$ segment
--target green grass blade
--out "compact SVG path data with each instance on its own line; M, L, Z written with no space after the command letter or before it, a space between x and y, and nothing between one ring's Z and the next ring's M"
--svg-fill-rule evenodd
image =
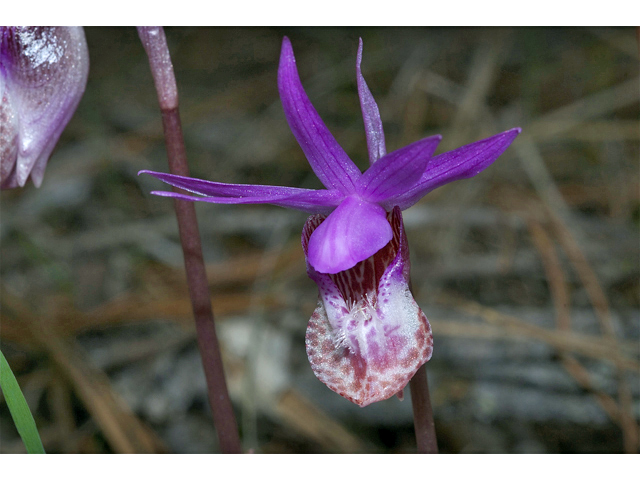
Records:
M11 369L2 352L0 350L0 386L17 429L26 447L28 453L45 453L35 422L15 377Z

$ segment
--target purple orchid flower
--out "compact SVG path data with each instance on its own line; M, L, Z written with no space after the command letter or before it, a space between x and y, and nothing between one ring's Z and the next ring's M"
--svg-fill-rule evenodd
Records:
M83 94L88 79L89 57L84 31L81 27L0 27L0 188L5 189L24 186L29 176L37 188L41 184L47 162L62 132L72 116Z
M431 357L433 343L429 321L414 300L409 288L409 253L401 212L413 205L431 190L452 181L473 176L488 167L511 143L521 130L516 128L432 158L441 136L429 137L387 154L379 109L361 73L362 43L360 39L356 65L357 83L371 165L363 174L332 136L308 98L301 84L291 44L286 36L283 41L278 74L278 87L287 121L315 173L327 189L318 190L273 186L225 184L142 170L172 186L203 196L199 197L174 192L156 191L151 193L185 200L227 204L254 204L267 203L312 213L303 227L302 242L307 262L307 273L319 287L319 301L307 327L306 349L313 370L317 377L331 389L360 406L399 395L418 369Z

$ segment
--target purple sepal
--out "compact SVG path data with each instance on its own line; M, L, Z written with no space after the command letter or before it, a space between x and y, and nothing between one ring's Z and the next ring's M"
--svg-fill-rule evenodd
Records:
M226 184L170 174L143 170L138 174L149 174L172 186L204 196L200 197L191 196L174 192L156 191L150 192L156 195L194 201L225 204L270 204L300 210L309 213L329 213L338 206L345 196L336 190L314 190L290 187L236 184Z
M357 83L358 91L365 129L370 165L373 165L377 160L386 155L386 147L383 127L378 107L362 74L361 67L363 48L363 42L360 37L357 55L356 67Z
M521 128L514 128L507 131L436 156L430 160L419 182L402 194L380 203L387 211L397 205L404 211L416 203L429 192L441 186L454 181L471 177L476 175L488 167L501 155L517 136L521 132Z
M441 139L440 135L425 138L386 155L371 165L358 181L358 192L361 197L371 202L380 203L385 202L390 205L389 211L393 206L394 199L413 187L422 177L434 151Z
M278 72L278 86L285 115L292 132L306 156L313 170L322 183L329 189L336 189L345 194L353 193L355 189L355 184L361 173L332 135L309 100L301 84L297 69L292 47L288 38L284 36Z

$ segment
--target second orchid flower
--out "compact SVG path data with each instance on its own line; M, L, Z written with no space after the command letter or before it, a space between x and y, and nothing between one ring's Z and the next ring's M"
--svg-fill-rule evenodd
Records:
M48 160L62 132L72 116L84 92L89 72L89 56L84 32L81 27L4 27L0 28L0 190L24 186L30 177L37 188L41 185Z

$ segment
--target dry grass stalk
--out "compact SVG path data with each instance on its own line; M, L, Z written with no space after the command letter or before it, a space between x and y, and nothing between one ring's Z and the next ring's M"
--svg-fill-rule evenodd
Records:
M596 275L572 234L560 218L549 212L557 236L574 267L589 297L600 323L604 336L616 348L618 343L610 312L609 303ZM617 374L618 382L618 394L620 406L620 414L621 425L623 432L624 446L626 453L637 453L639 445L638 425L633 415L633 401L630 389L624 371L619 369Z
M39 318L17 299L13 298L11 308L18 313L9 323L24 324L25 338L30 338L41 350L45 352L81 400L104 434L111 448L118 453L157 453L167 451L162 441L134 414L120 397L112 388L108 377L100 370L95 367L78 346L68 340L61 339L55 330ZM62 416L67 415L57 411Z
M553 242L541 224L531 219L528 224L531 237L541 257L547 280L556 311L556 323L559 331L571 331L571 316L570 309L571 301L561 263L556 253ZM565 368L584 389L592 393L598 402L612 420L622 426L622 417L619 406L613 398L595 387L586 368L573 356L563 351L561 355L562 364Z

